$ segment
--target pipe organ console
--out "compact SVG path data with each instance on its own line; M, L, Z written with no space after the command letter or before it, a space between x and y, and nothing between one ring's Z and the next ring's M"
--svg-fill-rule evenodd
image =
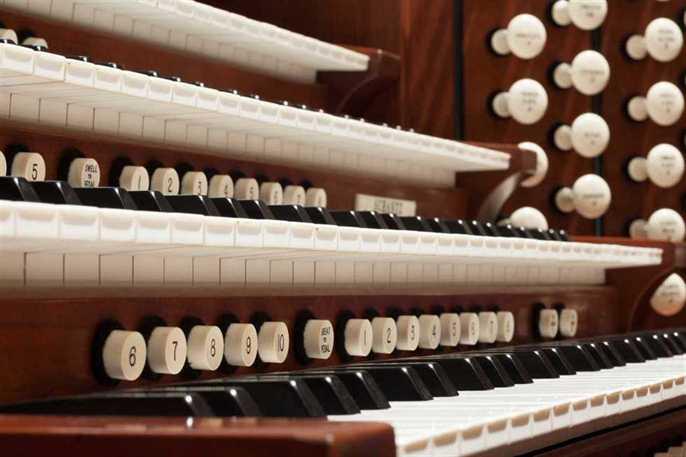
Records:
M456 457L467 456L684 456L686 433L686 246L684 160L684 3L677 0L286 0L5 0L0 2L0 440L4 455L164 455Z

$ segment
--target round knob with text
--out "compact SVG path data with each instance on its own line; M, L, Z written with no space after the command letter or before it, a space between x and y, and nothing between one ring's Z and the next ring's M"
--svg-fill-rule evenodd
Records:
M629 233L632 239L647 239L661 241L679 242L684 241L686 234L686 225L682 216L675 210L668 208L657 209L647 220L641 219L636 219L632 221L629 227Z
M595 219L604 215L609 208L612 199L610 187L606 181L600 176L593 174L588 174L578 178L574 183L572 187L564 187L558 190L554 198L557 209L564 213L570 213L575 211L584 218L591 219Z
M532 59L540 54L545 46L547 35L545 27L542 21L534 15L528 14L519 14L511 19L506 28L502 28L495 31L491 36L490 42L492 50L497 54L502 55L507 55L511 53L517 57L524 59Z
M666 17L660 17L652 20L647 26L643 35L637 34L632 35L626 40L625 47L626 54L633 60L641 60L649 56L660 62L667 62L675 60L679 55L683 47L684 38L682 30L676 22Z
M557 127L553 133L553 139L557 148L564 151L573 150L583 157L592 158L599 156L606 150L610 140L610 129L606 121L600 116L594 113L585 113L578 116L571 125L561 125Z
M635 157L630 160L627 167L627 174L634 182L642 182L649 180L658 187L665 188L669 188L678 184L683 178L685 166L685 162L681 151L671 144L663 143L655 146L651 149L646 157Z
M573 24L580 29L585 30L593 30L601 26L607 16L608 8L607 0L558 0L552 5L551 12L551 16L554 22L559 26L566 26Z
M576 55L571 63L564 62L556 65L553 70L553 81L560 89L567 89L573 87L582 94L590 96L600 94L606 87L610 78L610 66L606 58L599 52L592 50L585 50Z
M523 180L520 184L522 187L529 188L534 187L541 183L544 180L549 168L549 161L545 150L537 144L532 142L523 142L518 144L519 149L533 152L536 156L536 169L532 175Z
M640 95L632 97L627 104L627 114L633 121L642 122L648 119L661 126L668 126L676 124L680 119L684 110L684 97L681 91L675 84L665 81L661 81L652 85L648 91L645 97Z
M536 80L526 78L519 80L512 84L508 91L497 93L493 98L491 103L493 111L497 116L504 118L512 117L517 122L527 125L536 123L544 116L548 106L548 96L544 87Z
M671 273L655 291L650 300L651 306L656 313L662 316L667 317L674 316L683 310L686 300L686 284L681 276L676 273Z

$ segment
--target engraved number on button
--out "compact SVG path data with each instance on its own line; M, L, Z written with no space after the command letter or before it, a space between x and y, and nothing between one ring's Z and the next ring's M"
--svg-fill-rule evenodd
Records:
M136 346L132 346L129 351L129 355L128 360L130 367L134 367L136 364Z

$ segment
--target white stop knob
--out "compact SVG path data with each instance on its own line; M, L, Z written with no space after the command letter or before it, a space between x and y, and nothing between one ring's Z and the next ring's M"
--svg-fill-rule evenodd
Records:
M223 357L224 343L223 335L219 327L206 325L196 325L191 330L188 336L187 349L187 357L189 365L194 369L198 370L213 371L218 369L221 363Z
M208 191L208 181L204 172L190 171L184 174L181 183L181 194L186 195L207 195Z
M421 315L419 318L420 332L419 347L426 349L436 349L441 341L441 331L442 331L440 318L436 315Z
M289 350L290 339L287 325L283 322L264 322L261 327L258 334L258 353L261 360L266 363L282 363L286 360Z
M574 194L573 190L569 187L563 187L557 191L554 198L555 204L558 210L564 213L570 213L575 210Z
M241 200L255 200L259 199L259 185L256 179L252 178L239 178L236 182L234 188L234 194L236 199Z
M520 185L527 188L534 187L541 183L546 176L549 166L549 161L545 150L535 143L529 142L523 142L518 144L519 149L535 152L536 156L537 164L535 173L521 182Z
M441 346L454 347L459 344L461 330L459 314L455 313L444 313L440 315L441 329Z
M590 50L585 50L576 55L571 64L570 70L571 72L571 82L576 89L583 94L591 96L602 92L608 84L610 76L610 67L608 61L603 55L596 51Z
M558 332L559 327L558 312L553 309L544 309L540 311L538 325L539 335L544 338L549 338L551 339L556 337Z
M398 336L398 331L395 321L391 318L376 317L372 320L373 336L373 342L372 349L375 353L388 354L392 353L396 347Z
M646 227L646 231L649 239L653 240L677 242L683 241L686 234L686 226L682 217L679 213L672 209L666 208L662 208L653 213L648 220Z
M420 329L419 320L416 316L408 315L398 316L396 323L397 327L397 344L396 346L398 350L412 351L416 350L418 346L420 337Z
M646 28L644 33L647 52L656 60L663 62L675 60L680 53L683 46L683 34L681 28L672 20L664 17L660 17L652 20Z
M68 174L68 183L73 187L85 187L89 188L98 187L100 184L100 168L98 162L92 158L76 158L70 163Z
M657 124L663 126L673 125L680 119L684 109L684 98L682 93L678 87L670 82L662 81L652 85L646 96L646 108L648 116Z
M643 182L648 179L647 168L647 161L645 157L633 157L629 162L627 166L627 172L631 180L638 182Z
M545 26L539 18L530 14L519 14L511 19L508 24L506 37L508 46L512 53L516 56L523 59L531 59L539 55L542 51L545 45L547 37Z
M147 171L144 167L128 165L123 168L119 178L119 187L123 188L128 191L145 191L149 189L150 185L150 178Z
M635 239L648 239L647 228L647 221L640 219L636 219L630 222L629 229L628 228L630 238Z
M217 174L210 179L208 191L208 196L211 198L232 198L234 195L234 184L232 179L230 175Z
M605 214L609 207L611 202L611 193L610 188L606 181L600 176L593 174L587 174L577 179L572 187L572 191L574 195L574 206L577 212L582 216L589 219L595 219Z
M515 320L513 312L503 311L497 312L497 326L498 330L497 332L496 341L506 343L508 343L512 341L514 337L515 327Z
M592 30L598 28L604 21L607 14L608 8L607 0L569 0L569 16L572 23L577 27L583 30Z
M132 381L138 379L142 373L146 363L146 343L144 337L138 332L119 330L113 330L108 336L103 347L102 354L102 358L105 371L108 376L113 379Z
M330 357L333 351L334 341L334 333L332 323L328 320L311 319L307 321L304 330L303 341L305 353L309 358L326 360Z
M226 361L229 365L249 367L253 365L256 359L258 352L258 335L254 324L234 323L229 325L225 334L224 355Z
M151 333L147 345L147 358L149 366L152 372L162 374L178 374L184 367L187 357L187 345L186 336L180 328L176 327L155 327Z
M543 213L537 209L532 207L521 207L513 212L510 217L510 223L517 227L522 227L530 229L541 229L546 230L549 228L547 220Z
M5 176L7 172L7 166L6 159L1 150L0 153L0 176Z
M157 168L153 173L151 180L150 189L154 191L158 191L164 195L177 195L180 190L180 180L177 171L172 168Z
M265 204L270 205L281 205L283 202L283 189L280 183L276 182L264 182L260 187L260 198Z
M497 316L495 312L479 312L479 333L478 342L483 343L491 344L496 341L498 326Z
M665 279L661 285L656 289L651 298L650 303L655 312L663 316L669 317L677 314L682 311L686 302L686 284L681 276L677 273L673 273Z
M672 187L679 183L683 177L685 165L683 155L677 148L670 144L660 144L653 147L648 154L646 160L646 172L648 177L656 186L664 188Z
M642 96L633 96L629 101L627 105L627 113L629 117L633 120L638 122L642 122L648 119L648 115L647 102L646 98Z
M346 323L344 333L344 344L347 355L356 356L367 357L371 351L373 340L373 330L371 322L367 319L349 319Z
M327 207L328 200L326 191L324 189L312 187L306 190L306 198L305 205L309 207L318 207L323 208Z
M577 332L578 326L578 314L576 310L572 309L564 309L560 311L559 322L559 331L560 335L567 338L571 338L575 337Z
M573 122L571 128L571 144L575 151L580 155L587 158L597 157L605 151L610 141L610 130L606 121L600 116L594 113L584 113L577 117Z
M302 186L290 185L284 189L283 196L283 203L289 205L305 205L306 199L306 194L305 190Z
M480 330L479 329L479 316L475 313L461 313L460 318L461 330L460 343L464 345L476 345L479 339Z
M636 60L641 60L645 58L648 53L644 36L636 34L629 37L626 42L625 46L625 50L627 54L631 59Z
M569 5L568 0L556 0L551 9L551 16L554 22L559 26L567 26L571 23L571 19L569 13Z
M41 154L33 152L18 152L13 159L11 169L11 176L22 177L29 181L42 181L45 179L46 171L46 165L44 159Z
M510 88L507 94L507 109L513 119L522 124L533 124L539 121L544 115L548 106L548 96L546 90L538 81L531 79L522 79L515 82Z

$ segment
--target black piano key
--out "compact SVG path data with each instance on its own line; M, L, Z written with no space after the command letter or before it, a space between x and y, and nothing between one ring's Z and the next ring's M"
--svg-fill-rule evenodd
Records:
M629 336L629 338L634 344L636 348L646 360L655 360L658 358L657 356L650 347L641 336Z
M136 210L138 209L129 194L125 189L114 187L97 187L95 188L74 188L75 193L84 205L89 206L93 206L101 208L120 209Z
M534 239L526 228L519 226L521 227L514 227L514 231L516 235L516 237L528 239Z
M426 232L432 231L430 227L422 217L416 216L406 217L400 217L400 219L407 230Z
M41 200L31 184L25 178L19 177L0 177L0 200L36 202L40 202Z
M41 202L55 204L81 205L81 202L74 190L66 181L37 181L30 184L31 185L40 199Z
M461 219L452 220L448 220L444 219L443 222L448 229L450 233L457 234L471 235L473 234L467 222Z
M510 378L515 384L526 384L533 383L533 380L519 359L512 354L495 354L494 356L499 362Z
M474 359L484 372L494 387L513 387L515 384L508 374L504 367L500 363L495 356L487 355L482 355L480 356L475 356Z
M595 343L599 349L607 358L614 366L625 366L627 362L625 361L623 357L611 342L607 341L599 341Z
M200 396L209 406L216 417L261 417L262 414L257 404L248 391L241 387L207 386L197 386L193 387L183 386L181 387L172 386L168 387L163 387L146 390L148 392L185 392Z
M377 363L387 366L404 366L413 368L419 375L433 397L448 397L458 395L458 391L448 375L439 363L428 361L385 361ZM364 369L367 364L361 364L359 368Z
M188 387L207 386L242 387L252 396L264 416L269 417L324 417L326 413L317 398L304 380L292 379L286 377L280 378L261 379L257 377L247 377L249 378L219 379L196 382L184 385Z
M518 350L513 353L513 356L517 358L525 368L533 380L541 378L547 379L556 378L560 376L555 369L550 361L541 350L532 349L530 350Z
M495 388L487 375L473 357L457 354L452 355L439 356L424 358L440 364L458 391L465 390L490 390Z
M544 355L551 364L556 372L561 376L572 375L576 374L576 371L572 364L568 361L566 357L561 353L557 347L541 347L541 350Z
M215 415L201 396L186 392L122 392L120 393L96 394L45 400L38 401L0 407L0 413L7 414L71 415L86 416L158 416L173 417L177 416L210 417Z
M386 397L390 401L427 401L433 398L428 388L424 383L416 370L410 367L379 364L380 365L365 365L364 370L368 372L374 379ZM333 368L334 373L338 371L338 368ZM341 368L346 371L346 367Z
M483 226L479 221L475 220L470 220L468 224L470 231L473 235L484 236L488 236Z
M373 211L358 211L357 216L363 220L365 224L368 228L385 229L389 228L380 213Z
M320 403L327 415L339 415L356 414L360 412L359 407L343 382L336 375L322 375L303 373L293 373L288 376L294 378L304 380Z
M269 208L275 219L292 222L297 222L312 223L310 217L303 206L299 205L270 205Z
M547 233L550 240L559 241L563 241L558 231L552 228L547 230Z
M222 217L238 218L248 218L248 216L245 212L242 206L238 204L238 200L231 198L213 198L211 199L217 210Z
M560 241L569 241L569 237L566 231L562 229L561 229L557 231Z
M348 390L361 410L372 409L388 409L390 406L387 399L373 377L366 370L346 367L346 370L340 370L335 372L331 370L309 370L305 373L314 373L324 375L335 375L341 380Z
M510 224L506 224L498 226L497 225L497 230L500 236L510 238L519 236L516 232L514 227Z
M598 366L602 369L609 369L620 365L615 365L606 355L596 343L581 343L581 345L587 353L591 356Z
M671 331L670 334L673 338L674 341L685 351L686 351L686 332L678 330L674 330L676 331Z
M337 225L335 220L331 216L329 212L326 208L318 207L305 207L305 210L313 223L323 225Z
M174 210L165 196L161 192L155 191L130 191L129 194L139 210L155 212L173 212Z
M397 230L406 230L406 228L400 217L395 214L391 213L385 213L380 215L381 216L388 229Z
M532 238L540 240L544 240L548 241L551 240L547 232L547 230L544 230L539 228L536 228L532 229L527 229L528 232Z
M237 204L242 207L244 211L248 218L252 219L263 220L270 220L275 218L268 206L263 201L259 200L237 200Z
M486 222L482 224L483 229L487 236L500 236L500 235L495 225L490 222Z
M671 332L659 332L659 336L662 340L670 349L674 354L682 354L686 353L686 349L681 346L680 343L674 336Z
M207 216L220 216L220 213L210 198L200 195L171 195L166 197L166 199L172 208L173 212L193 214Z
M674 354L660 337L656 334L648 333L641 336L642 339L645 343L653 352L657 357L661 358L670 357L674 356Z
M556 348L561 354L577 372L600 371L600 368L593 358L580 344L563 344L556 347Z
M428 225L431 230L436 233L451 233L449 229L443 221L439 218L425 218L425 221Z
M329 211L329 213L338 226L356 227L363 228L367 227L362 218L358 217L355 211L339 211Z
M607 340L607 342L622 358L627 363L642 363L646 361L646 359L634 344L632 341L627 338L615 338Z

